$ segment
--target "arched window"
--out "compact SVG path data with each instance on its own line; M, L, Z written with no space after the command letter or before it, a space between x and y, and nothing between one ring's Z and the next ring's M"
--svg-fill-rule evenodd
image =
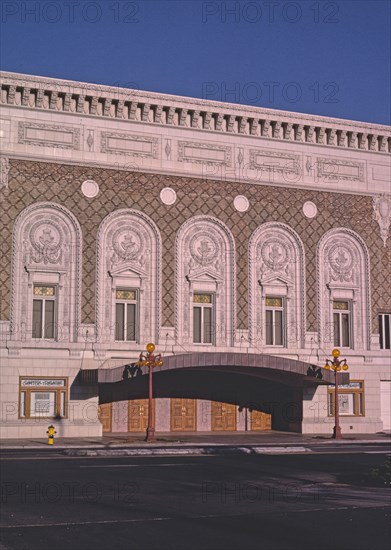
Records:
M104 343L115 342L131 342L144 345L150 341L159 342L160 313L161 241L158 228L150 218L139 211L128 209L122 209L113 212L104 219L98 231L97 244L97 282L96 289L97 311L96 328L98 341Z
M178 232L176 240L176 339L182 345L193 346L232 346L234 341L235 319L235 249L234 240L230 231L221 221L209 216L195 216L184 223Z
M252 346L260 348L268 347L272 348L303 348L305 335L305 258L303 245L297 233L287 225L281 223L269 222L257 228L251 236L249 244L249 294L250 340Z
M13 238L12 294L11 307L11 329L16 339L75 342L77 338L80 320L82 236L79 223L71 212L56 203L37 202L22 211L15 222Z
M370 289L369 258L367 248L361 237L353 231L343 228L329 230L320 240L317 253L318 307L319 341L325 347L336 347L356 349L369 349L370 335Z

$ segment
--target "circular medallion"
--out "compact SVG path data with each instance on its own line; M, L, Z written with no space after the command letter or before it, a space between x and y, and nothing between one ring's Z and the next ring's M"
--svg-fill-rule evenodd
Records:
M237 211L242 212L246 212L249 208L249 203L248 199L244 196L243 195L239 195L235 197L234 202L234 206Z
M97 183L93 180L87 180L82 183L81 189L83 194L88 198L94 198L99 192L99 187Z
M312 201L308 201L304 203L303 208L303 212L306 217L311 219L314 218L317 214L317 206Z
M160 194L160 198L162 202L166 205L171 205L175 203L177 199L176 191L171 188L168 187L161 190Z

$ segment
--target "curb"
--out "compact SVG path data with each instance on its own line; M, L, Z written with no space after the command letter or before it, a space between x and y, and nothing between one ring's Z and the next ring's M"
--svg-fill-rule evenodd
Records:
M282 454L310 452L310 449L301 446L287 447L260 447L230 446L209 446L193 448L173 448L127 449L67 449L62 453L67 456L87 456L85 457L106 456L163 456L178 455L182 456L195 455L236 454Z
M270 452L297 452L312 451L310 447L319 446L326 446L334 444L344 446L365 444L386 445L391 446L391 441L379 440L342 440L336 441L332 439L324 441L311 441L303 443L273 443L261 445L256 443L252 444L210 443L193 443L169 442L162 444L157 443L153 444L127 443L117 443L109 445L99 444L80 445L74 444L63 444L59 443L49 447L45 442L40 445L4 445L0 446L0 453L4 450L41 450L48 449L61 451L65 454L75 451L84 452L90 451L94 453L105 453L128 452L128 454L153 454L158 452L167 454L175 452L177 454L196 454L212 452L247 452L245 453L260 452L261 448L263 453ZM295 451L295 449L300 449L300 451Z

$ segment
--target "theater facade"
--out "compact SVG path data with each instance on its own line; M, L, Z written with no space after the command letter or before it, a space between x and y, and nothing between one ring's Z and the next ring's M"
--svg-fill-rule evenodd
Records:
M154 370L154 417L157 432L284 430L331 435L334 424L333 373L322 368L336 346L350 365L340 387L339 402L342 434L373 433L390 429L391 212L390 173L391 127L372 124L5 72L1 74L0 144L1 148L1 307L0 320L1 400L0 437L45 437L47 426L53 422L59 436L99 436L103 432L144 432L147 420L148 375L134 364L148 342L153 342L165 362Z

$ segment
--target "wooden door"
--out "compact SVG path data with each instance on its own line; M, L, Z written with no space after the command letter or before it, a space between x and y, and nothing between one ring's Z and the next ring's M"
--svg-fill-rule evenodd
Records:
M254 409L251 413L251 430L256 431L271 430L271 415Z
M130 400L128 403L128 432L145 432L147 428L148 424L149 404L148 399L142 399L138 400ZM154 426L155 424L155 404L153 399L153 412Z
M171 431L196 431L196 400L192 399L172 398L171 401Z
M102 424L103 428L103 432L111 432L112 428L112 403L109 403L105 404L99 405L98 411L99 419Z
M211 429L213 431L236 431L236 406L231 404L212 401Z

